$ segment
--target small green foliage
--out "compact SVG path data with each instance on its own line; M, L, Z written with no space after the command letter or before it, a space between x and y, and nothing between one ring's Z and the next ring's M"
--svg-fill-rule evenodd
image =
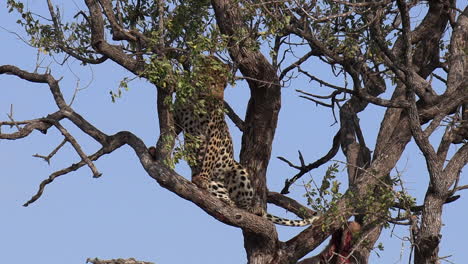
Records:
M163 143L164 149L169 153L171 150L172 152L172 147L174 143L174 134L167 134L165 135L161 135L161 139ZM163 161L165 165L171 168L174 168L175 166L175 165L172 158L169 157L165 159Z
M342 193L338 192L341 184L336 178L339 171L339 166L337 163L333 163L333 164L329 166L322 180L321 186L317 188L313 188L314 183L313 179L305 184L306 192L305 197L307 198L308 204L314 210L319 212L323 212L332 209L333 205L342 197Z
M115 103L116 101L116 99L121 98L122 94L122 90L129 91L128 83L133 80L136 78L134 78L124 77L120 82L118 87L117 92L113 92L111 89L110 93L112 102Z
M363 222L376 222L383 223L384 228L389 226L388 220L391 216L391 209L394 205L396 201L408 208L415 204L415 199L404 192L395 192L393 187L397 182L397 180L389 180L383 181L378 185L373 187L369 186L369 190L365 191L366 196L357 196L353 190L347 190L346 195L351 201L355 214L364 215ZM322 179L320 186L316 186L313 179L306 183L305 182L306 194L304 195L307 199L308 204L314 210L318 212L327 212L328 217L324 220L322 228L326 231L326 229L333 221L348 221L343 218L345 214L336 207L338 200L342 198L344 194L340 193L341 182L336 178L340 170L338 163L333 163L328 167L326 172ZM376 174L378 172L366 171L368 173Z
M384 251L384 245L380 242L376 247L376 249L381 250L379 251Z
M179 159L183 159L191 166L197 165L197 158L196 154L198 149L200 148L200 144L202 143L202 140L198 137L188 134L190 133L185 133L184 135L185 139L183 140L185 140L184 144L175 148L173 152L173 160L174 164L176 164L181 160Z

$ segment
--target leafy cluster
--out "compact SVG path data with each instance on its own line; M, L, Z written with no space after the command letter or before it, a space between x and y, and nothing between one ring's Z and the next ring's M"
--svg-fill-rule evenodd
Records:
M328 210L333 207L336 203L343 195L339 190L341 183L340 181L336 179L337 175L339 172L339 163L333 163L328 167L326 172L322 179L321 185L319 186L316 185L314 179L312 179L305 183L306 192L304 195L306 198L309 206L316 211L320 212L324 212Z
M314 210L318 212L327 212L330 217L329 221L333 221L340 217L343 213L336 206L338 201L345 195L349 196L353 202L357 213L364 215L370 219L364 219L364 221L369 220L373 222L387 222L391 217L389 209L393 207L396 202L403 204L408 207L415 205L415 198L403 192L395 192L393 188L397 182L395 180L387 182L383 182L377 186L367 190L368 194L364 197L357 197L351 189L344 194L340 192L341 181L336 178L340 170L338 163L332 163L327 169L319 187L313 179L305 183L306 192L304 195L307 199L307 203ZM341 219L342 222L347 219Z

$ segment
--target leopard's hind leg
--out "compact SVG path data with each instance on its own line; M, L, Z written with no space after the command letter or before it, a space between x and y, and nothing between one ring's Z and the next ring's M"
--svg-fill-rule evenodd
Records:
M232 206L234 206L235 205L233 200L229 197L228 191L225 186L224 183L214 180L210 182L208 186L208 191L213 195L219 199L227 203Z
M231 199L235 201L237 207L250 211L252 205L253 193L253 189L249 177L249 175L246 169L238 163L234 162L231 170L227 172L227 175L225 181L227 185L228 192Z

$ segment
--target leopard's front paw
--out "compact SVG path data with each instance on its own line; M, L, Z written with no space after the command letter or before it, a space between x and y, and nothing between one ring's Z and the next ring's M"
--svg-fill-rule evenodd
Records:
M254 206L250 207L248 211L251 213L262 217L266 215L266 213L264 209L262 207L258 206Z
M194 175L196 176L192 176L192 182L200 188L203 189L208 190L209 184L209 182L207 178L200 175Z

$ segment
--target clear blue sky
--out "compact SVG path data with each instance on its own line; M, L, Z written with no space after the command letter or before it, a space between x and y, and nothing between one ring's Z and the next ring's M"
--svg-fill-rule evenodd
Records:
M38 201L26 208L21 205L37 191L39 183L53 172L80 160L68 144L52 159L50 164L31 156L37 153L46 155L61 142L62 138L59 132L51 128L46 135L36 132L24 139L13 141L0 140L0 257L2 263L19 264L71 264L84 263L87 257L98 257L103 259L132 257L161 264L196 263L224 263L229 264L246 263L241 230L220 223L191 203L162 188L144 172L133 152L127 146L95 162L103 177L94 179L89 169L84 167L78 171L61 177L47 187L43 195ZM148 146L153 145L158 135L154 88L143 81L131 82L129 91L115 103L111 102L109 91L117 89L120 79L130 74L112 62L92 67L81 67L77 61L70 60L65 67L52 66L52 74L57 78L64 77L60 84L65 97L69 101L77 85L88 88L80 92L73 105L74 109L108 135L121 130L129 130L144 140ZM338 125L330 126L334 121L330 111L298 97L294 89L327 91L315 84L297 82L292 86L282 89L283 101L272 157L281 156L297 161L297 150L301 150L307 162L312 162L328 151ZM26 120L40 117L57 110L47 86L29 83L15 77L2 75L0 79L0 120L7 120L7 115L13 103L15 120ZM448 259L456 263L465 263L468 256L464 242L468 236L466 225L468 199L462 196L457 202L445 206L440 256L453 255ZM422 155L411 142L398 165L408 189L421 203L427 184L427 174ZM12 34L0 28L0 65L12 64L33 72L37 51L25 44ZM409 234L406 228L396 227L391 235L388 229L381 237L385 251L372 254L371 263L407 263L409 248L401 239ZM360 117L367 142L373 150L383 108L370 106ZM268 169L268 188L273 191L280 191L285 179L296 173L274 157ZM244 82L226 91L227 100L240 116L244 115L249 92ZM7 13L3 0L0 6L0 25L25 37L24 31L15 24L17 16ZM63 125L71 131L89 155L100 147L68 122ZM318 67L316 62L307 65L319 76L331 82L339 84L343 81L332 77L328 67ZM300 232L300 228L278 227L281 239L285 240ZM62 1L66 17L76 13L77 8L72 1ZM30 6L46 17L45 0L32 2ZM291 196L302 202L303 187L299 184L293 187ZM240 132L230 123L237 154L240 142ZM181 165L176 170L187 178L190 174L186 166ZM273 207L270 211L289 217L295 217ZM311 172L307 177L323 175L323 169ZM346 180L346 174L342 172L339 179ZM344 160L342 154L335 159ZM3 132L14 131L3 128ZM46 58L44 65L51 61Z

